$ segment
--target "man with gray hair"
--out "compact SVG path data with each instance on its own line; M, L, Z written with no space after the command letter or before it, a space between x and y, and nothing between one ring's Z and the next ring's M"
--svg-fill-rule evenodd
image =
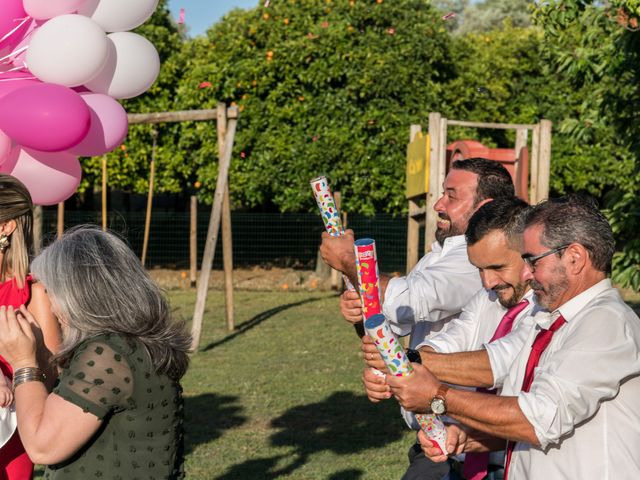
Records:
M524 346L517 354L506 355L499 344L513 340L507 337L494 343L498 348L488 349L482 354L491 368L490 375L483 374L487 366L477 362L477 376L469 383L503 387L501 397L447 387L423 366L416 364L414 374L407 377L387 377L387 382L403 407L416 412L427 412L437 398L446 413L472 429L507 440L506 479L547 480L551 478L590 478L607 479L640 478L640 352L640 319L624 302L608 278L614 251L614 240L610 225L594 204L576 196L542 202L526 214L521 258L525 261L521 279L529 281L539 304L548 309L533 316L531 328L519 328ZM487 450L488 441L475 442L474 432L452 427L449 433L456 452ZM440 380L461 384L469 381L469 370L451 369L447 373L439 366ZM426 454L435 461L447 459L424 442L423 447Z

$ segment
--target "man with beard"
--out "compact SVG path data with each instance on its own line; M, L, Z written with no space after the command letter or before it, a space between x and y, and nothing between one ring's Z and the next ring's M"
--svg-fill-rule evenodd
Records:
M450 388L439 382L429 370L416 363L414 374L404 378L388 376L387 382L402 405L411 411L424 412L434 407L475 430L506 440L505 479L547 480L561 478L634 479L640 477L640 352L640 319L624 302L608 278L614 251L614 241L610 225L592 203L578 197L567 197L538 204L526 214L522 248L524 264L522 279L530 282L539 305L549 310L538 312L533 318L533 328L518 328L524 333L524 347L515 354L507 354L504 349L491 349L483 355L491 366L490 375L485 375L486 365L466 364L467 370L454 359L447 367L437 366L441 380L462 384L466 382L503 385L502 397ZM464 431L451 427L448 440L455 452L481 451L496 447L485 439L479 442L473 431ZM435 461L446 461L422 438L424 451Z
M470 262L479 269L483 287L465 306L458 317L447 324L443 332L432 336L418 346L421 350L443 353L463 352L481 349L485 344L505 336L537 308L533 300L533 294L526 281L522 281L520 277L524 262L519 253L519 227L522 214L528 207L526 203L516 198L506 199L497 199L480 207L471 218L466 232L467 250ZM449 479L460 478L457 474L464 472L465 479L476 480L502 470L504 458L503 451L491 454L468 454L463 466L459 463L462 457L448 459L453 471L449 475ZM375 402L387 398L387 389L383 380L370 369L365 369L363 379L369 398ZM383 370L384 364L371 340L366 336L363 340L363 351L368 365ZM408 421L412 420L413 415L409 413L404 417Z
M477 268L469 263L464 235L469 219L478 208L493 199L512 198L515 194L511 177L505 168L497 162L479 158L454 161L445 179L443 195L433 206L439 218L437 224L436 238L431 251L420 260L407 276L390 279L382 276L380 283L380 294L383 301L383 311L395 333L401 336L411 334L409 355L413 360L420 355L413 349L431 333L440 331L448 320L459 314L462 308L482 286ZM321 252L326 263L348 275L353 283L357 285L353 233L349 229L343 237L331 237L323 232ZM439 479L448 472L448 468L434 468L433 464L426 459L417 443L409 452L410 466L402 480L423 479ZM362 321L361 301L358 293L346 291L341 298L340 305L342 314L349 322L356 323Z

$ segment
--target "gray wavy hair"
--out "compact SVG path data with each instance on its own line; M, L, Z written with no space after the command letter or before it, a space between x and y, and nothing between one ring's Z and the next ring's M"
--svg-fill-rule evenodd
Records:
M55 359L59 365L66 365L77 346L85 340L100 334L111 333L127 336L140 341L145 348L156 371L177 380L185 373L189 362L188 356L191 340L183 322L172 322L167 301L158 287L151 279L131 249L116 235L91 226L81 226L70 230L44 250L32 263L32 273L45 287L62 322L66 324L62 348Z

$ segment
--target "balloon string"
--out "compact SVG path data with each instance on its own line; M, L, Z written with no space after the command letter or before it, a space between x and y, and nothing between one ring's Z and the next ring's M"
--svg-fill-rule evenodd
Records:
M28 80L37 79L37 77L33 76L24 76L26 77L22 77L0 78L0 83L5 82L13 81ZM15 68L5 71L0 72L0 76L4 73L10 73L16 71L18 71L22 69L22 67L15 67Z
M22 52L28 49L28 45L26 45L21 48L10 53L4 57L0 58L0 64L6 64L11 63L10 60L11 58L16 56L20 54ZM17 69L23 68L22 66Z
M19 29L29 21L33 19L29 16L27 16L22 19L14 19L14 21L20 21L20 23L12 30L6 34L1 38L0 39L0 43L4 42L6 40L16 33Z

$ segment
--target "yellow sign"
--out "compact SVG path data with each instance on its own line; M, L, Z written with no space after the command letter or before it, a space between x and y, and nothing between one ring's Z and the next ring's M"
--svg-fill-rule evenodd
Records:
M430 139L428 134L424 135L419 131L407 148L406 185L406 198L412 198L417 196L426 194L428 192L429 178Z

